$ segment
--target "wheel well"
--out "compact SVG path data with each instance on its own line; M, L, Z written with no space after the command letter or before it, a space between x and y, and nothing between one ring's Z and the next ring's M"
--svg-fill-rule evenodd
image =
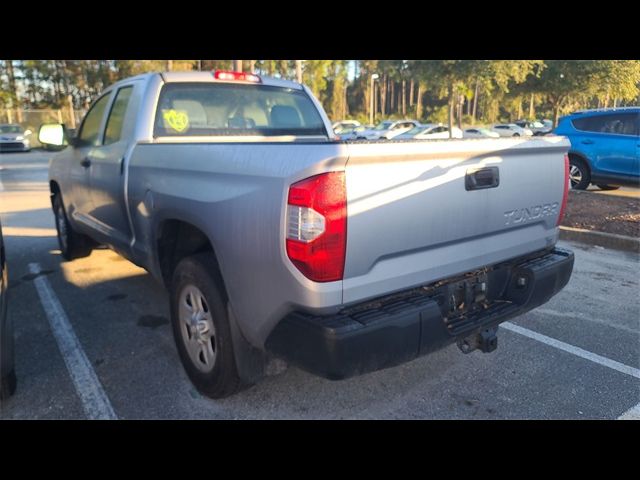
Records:
M51 192L50 198L52 206L53 206L53 201L55 196L59 194L61 190L57 182L53 180L51 180L49 184L50 188L50 194Z
M54 195L60 193L60 188L56 181L52 180L51 182L50 180L50 191L52 195Z
M179 220L167 220L163 222L158 230L157 241L157 253L163 281L166 287L170 285L173 272L177 264L184 258L198 253L207 252L215 253L212 245L206 234L196 227L186 222Z
M572 152L568 154L570 162L572 160L577 160L583 163L589 172L591 171L589 163L586 158L582 155Z

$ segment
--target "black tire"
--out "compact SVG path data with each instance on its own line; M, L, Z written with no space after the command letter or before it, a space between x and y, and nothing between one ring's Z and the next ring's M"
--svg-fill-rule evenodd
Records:
M174 338L183 366L188 376L196 388L205 395L212 398L222 398L232 395L242 389L243 385L239 376L235 360L232 339L227 310L227 301L215 256L210 251L181 259L174 271L170 289L171 318ZM188 350L189 338L199 334L193 332L189 333L186 324L180 318L181 298L184 292L187 304L191 301L187 290L195 286L201 293L204 301L203 308L209 315L209 320L213 322L212 336L201 344L209 342L215 355L210 367L205 366L202 357L194 361ZM211 368L210 372L203 369Z
M597 184L598 188L602 190L608 191L612 190L616 190L620 188L620 186L616 186L603 184Z
M574 181L573 177L571 180L571 188L577 190L585 190L589 186L591 178L589 169L585 162L580 159L573 157L572 159L570 156L570 176L573 176L576 168L579 173L580 181Z
M78 258L89 256L95 243L88 237L75 231L70 224L63 204L61 195L59 193L54 196L53 205L54 218L56 226L58 242L61 253L64 258L69 261Z
M519 133L515 133L514 132L513 137L520 137L520 134Z

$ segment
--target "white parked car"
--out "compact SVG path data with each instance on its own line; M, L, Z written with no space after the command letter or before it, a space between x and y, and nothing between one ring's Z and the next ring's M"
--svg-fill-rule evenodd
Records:
M412 139L416 140L427 139L450 139L448 126L440 124L425 124L416 127L396 137L398 139ZM452 127L452 138L463 138L463 131L456 127Z
M338 135L345 132L345 131L349 131L361 126L360 122L353 120L344 120L337 122L333 123L332 127L334 131Z
M500 134L487 128L473 127L475 128L470 128L466 129L463 133L463 138L499 138Z
M28 137L32 132L29 130L24 130L20 125L14 124L0 124L0 152L27 152L31 150L30 141Z
M341 129L334 130L334 133L342 140L353 140L358 139L360 133L368 130L366 126L361 125L354 127L345 127Z
M398 121L384 121L379 124L373 129L366 130L358 133L357 139L377 140L380 139L389 139L394 138L416 127L422 125L418 122L413 120L400 120Z
M513 123L508 124L497 124L492 127L492 130L499 134L502 137L510 137L529 136L533 136L533 132L527 128L523 128Z

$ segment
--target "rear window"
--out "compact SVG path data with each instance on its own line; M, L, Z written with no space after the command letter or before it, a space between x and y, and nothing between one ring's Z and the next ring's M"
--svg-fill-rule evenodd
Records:
M628 135L638 135L638 113L617 113L619 114L600 115L590 116L572 119L572 123L577 130L592 132Z
M290 135L301 136L326 136L327 134L321 117L310 98L302 91L288 88L259 85L231 84L172 83L164 86L161 92L156 114L154 136L222 136L227 135L266 136Z

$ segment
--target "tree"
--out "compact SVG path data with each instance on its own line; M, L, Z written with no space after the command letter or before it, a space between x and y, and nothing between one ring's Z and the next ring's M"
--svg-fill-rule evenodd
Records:
M640 61L598 60L551 60L545 62L545 67L539 76L531 79L530 87L532 92L544 96L548 101L553 113L553 122L555 126L562 111L568 107L579 108L583 106L588 106L592 98L597 99L599 105L608 106L609 98L632 100L638 95L638 83L640 83Z
M341 119L346 117L346 105L345 98L347 86L347 62L343 60L338 61L332 61L330 67L330 80L328 82L327 101L325 103L327 114L334 119Z
M450 139L452 137L452 132L454 120L454 108L458 95L466 93L468 89L466 86L473 72L473 65L470 61L456 60L429 60L425 61L414 61L411 65L412 70L430 84L439 98L447 100L448 110L448 122Z

